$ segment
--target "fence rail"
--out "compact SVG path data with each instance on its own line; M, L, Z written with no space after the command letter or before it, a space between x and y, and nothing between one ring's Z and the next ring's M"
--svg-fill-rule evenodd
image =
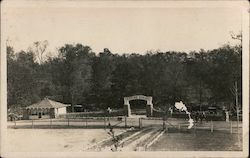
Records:
M187 120L165 120L165 121L161 118L131 118L123 116L124 117L93 117L71 118L45 119L35 120L23 120L8 122L8 127L11 128L101 128L106 129L109 125L115 128L129 128L133 127L135 128L154 127L166 129L174 129L180 131L187 130L188 124ZM191 131L202 130L208 130L212 132L217 131L225 131L231 133L239 132L242 128L242 122L237 126L237 121L224 122L226 121L209 121L207 122L199 123L195 123Z

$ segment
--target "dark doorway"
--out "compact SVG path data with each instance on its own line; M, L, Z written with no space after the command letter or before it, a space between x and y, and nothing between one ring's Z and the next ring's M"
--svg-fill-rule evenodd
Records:
M128 103L130 103L131 113L133 115L146 115L146 106L147 102L144 100L132 100Z
M38 114L38 118L41 118L42 117L42 113L40 111Z

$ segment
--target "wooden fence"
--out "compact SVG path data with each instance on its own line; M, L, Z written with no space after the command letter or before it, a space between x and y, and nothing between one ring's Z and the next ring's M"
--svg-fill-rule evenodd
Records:
M20 128L96 128L105 129L111 126L114 128L130 128L132 127L137 128L152 127L161 128L169 130L182 131L187 131L188 124L187 120L182 120L178 119L174 120L165 120L165 121L161 118L131 118L122 116L124 117L93 117L71 118L50 119L28 120L23 120L8 122L8 127L17 129ZM206 130L211 132L218 131L225 131L231 133L236 133L242 130L242 123L237 125L236 121L225 122L225 121L206 121L202 123L194 123L194 126L188 131Z

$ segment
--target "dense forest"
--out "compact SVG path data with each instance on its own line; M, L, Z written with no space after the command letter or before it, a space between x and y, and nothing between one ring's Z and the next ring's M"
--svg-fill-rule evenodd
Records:
M91 48L82 44L66 44L58 49L58 55L53 57L45 55L47 42L34 42L34 49L30 49L26 51L15 52L13 47L7 46L7 71L8 97L7 95L8 108L13 107L25 107L46 97L65 103L74 105L79 104L90 110L98 110L110 107L118 109L123 107L123 97L139 94L149 96L153 96L153 102L156 107L161 107L173 105L177 101L183 101L186 105L195 107L216 106L225 106L229 108L235 108L235 91L239 91L239 98L241 98L242 79L242 54L241 45L232 46L225 45L213 50L204 50L189 52L173 52L149 51L143 55L134 53L119 55L110 51L106 47L103 52L97 53L93 52ZM239 103L241 104L241 99L239 99Z

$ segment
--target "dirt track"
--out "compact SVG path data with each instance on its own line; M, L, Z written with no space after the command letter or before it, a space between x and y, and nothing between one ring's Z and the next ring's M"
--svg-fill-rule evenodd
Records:
M162 131L160 130L162 129L149 127L150 128L145 128L140 130L136 129L128 130L120 135L119 136L118 151L130 151L145 150L146 146ZM111 138L107 140L97 144L86 150L91 151L109 151L114 150L114 145L115 143L113 139Z

